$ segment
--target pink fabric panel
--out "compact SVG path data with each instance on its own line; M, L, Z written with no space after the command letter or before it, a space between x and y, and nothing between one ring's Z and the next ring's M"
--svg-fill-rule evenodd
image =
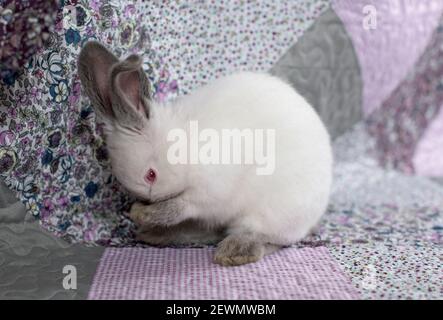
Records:
M89 295L89 299L354 299L360 296L325 247L296 249L292 248L284 249L265 257L258 263L235 267L222 267L211 262L215 249L205 248L107 248L98 267Z
M333 0L333 8L344 24L352 40L360 63L363 82L363 98L362 105L365 116L377 109L409 72L423 52L438 24L439 19L443 11L443 0L392 0L388 1L372 0ZM375 29L365 30L362 23L367 15L363 12L363 8L369 5L375 6L377 16L377 25Z

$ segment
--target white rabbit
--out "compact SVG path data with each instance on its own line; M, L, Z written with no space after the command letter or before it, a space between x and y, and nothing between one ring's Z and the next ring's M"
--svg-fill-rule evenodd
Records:
M238 265L255 261L278 248L292 244L306 236L319 220L327 207L332 177L332 155L329 135L315 111L290 85L275 77L262 73L243 72L221 78L169 104L161 104L151 99L147 77L142 70L140 57L132 55L121 62L98 42L88 42L82 50L78 62L80 79L98 114L105 123L106 137L113 173L125 188L141 200L133 205L130 215L139 227L139 239L149 243L164 245L202 241L213 241L223 234L224 238L218 245L214 260L221 265ZM188 134L190 121L197 120L200 128L225 129L275 129L275 168L271 175L257 175L257 164L171 164L167 156L171 144L167 139L170 131L179 128Z

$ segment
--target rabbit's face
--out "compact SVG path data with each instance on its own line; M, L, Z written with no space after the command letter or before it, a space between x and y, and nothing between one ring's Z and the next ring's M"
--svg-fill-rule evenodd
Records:
M153 120L154 115L151 106L148 80L141 67L141 59L134 54L124 60L120 61L104 47L96 42L90 42L85 45L80 54L78 65L80 79L98 115L105 123L107 142L113 173L126 189L143 200L154 202L169 198L184 191L184 182L185 176L179 172L177 167L169 165L166 156L164 138Z
M149 124L147 120L145 127L139 132L129 131L119 128L110 130L107 135L108 147L113 173L122 185L130 192L140 199L150 202L155 202L164 200L179 195L184 191L185 187L186 172L182 170L179 166L171 165L167 160L165 146L162 133Z

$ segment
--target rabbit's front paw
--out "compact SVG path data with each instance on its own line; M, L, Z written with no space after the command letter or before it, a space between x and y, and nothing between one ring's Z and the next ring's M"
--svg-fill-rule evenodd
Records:
M132 204L129 214L130 219L138 226L142 226L147 224L149 221L149 206L144 204L140 202L136 202Z
M129 213L129 217L133 220L136 225L140 227L147 226L147 227L168 226L174 225L184 220L182 214L183 208L176 199L172 199L167 201L163 201L147 205L140 202L136 202L133 204Z
M219 243L215 254L214 261L216 263L225 266L234 266L246 264L255 262L261 259L264 255L265 250L264 245L252 237L240 235L230 235Z

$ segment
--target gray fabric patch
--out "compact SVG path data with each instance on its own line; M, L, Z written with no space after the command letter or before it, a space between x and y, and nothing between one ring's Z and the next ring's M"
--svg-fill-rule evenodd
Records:
M4 208L9 207L9 205L16 203L18 200L14 194L6 185L3 180L4 179L0 179L0 208Z
M12 191L8 189L4 183L0 180L0 300L7 299L86 299L99 261L105 248L101 247L87 247L83 245L75 245L69 244L62 239L56 237L42 229L34 218L30 215L26 216L25 206L17 200ZM65 265L72 265L76 267L77 273L77 290L67 290L63 288L63 279L66 275L62 271Z
M105 248L101 247L87 247L83 245L76 245L68 244L64 240L56 238L42 229L37 223L23 223L0 223L0 300L9 299L86 299L99 261ZM77 273L77 289L66 290L63 286L63 280L65 276L62 269L67 265L75 266Z
M17 200L13 193L0 180L0 300L7 299L86 299L99 261L105 247L87 247L80 245L72 245L50 234L42 229L32 216L26 216L26 210L23 204ZM62 271L65 265L72 265L76 267L77 273L77 290L64 290L63 285L63 279L66 275Z
M26 213L26 209L22 203L18 201L15 201L17 202L11 204L10 203L8 207L0 207L0 225L3 223L14 223L23 222L25 221Z
M309 28L296 44L287 51L271 70L271 73L284 79L294 86L300 94L304 96L315 108L324 122L333 138L337 137L346 131L362 118L362 110L361 106L362 96L362 81L358 62L353 45L340 19L333 10L329 9Z
M2 179L0 179L0 228L2 223L17 223L27 221L35 221L34 217L28 215L25 207L15 196L13 191L8 188Z

